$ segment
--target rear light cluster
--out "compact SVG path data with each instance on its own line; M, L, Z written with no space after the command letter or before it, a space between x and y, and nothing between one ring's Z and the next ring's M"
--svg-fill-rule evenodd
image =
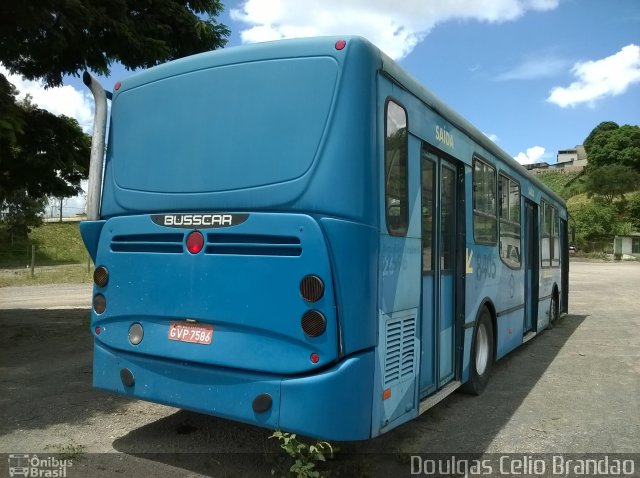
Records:
M302 328L305 333L306 334L312 337L317 337L323 334L326 329L326 320L323 314L315 310L308 311L302 316L301 323Z
M325 289L323 281L317 275L307 275L300 281L300 293L303 299L309 303L314 303L318 301L323 297ZM316 310L308 310L303 315L301 319L301 326L305 334L311 337L316 337L320 336L325 332L327 322L325 316L320 312Z
M109 274L105 266L100 266L95 269L93 276L94 282L98 287L102 288L106 286L108 282Z
M321 299L324 294L324 284L318 276L314 275L306 275L300 283L300 292L304 300L308 302L312 303L316 302Z
M95 269L93 276L94 281L95 285L99 288L104 288L108 284L109 278L109 274L107 268L103 266L100 266ZM98 314L102 314L106 309L107 304L105 296L101 293L94 294L92 305L94 310ZM96 328L96 333L99 334L99 328Z
M104 266L100 266L95 269L93 276L95 286L102 289L109 283L109 274L108 269ZM131 344L136 345L140 344L144 336L143 326L139 323L136 322L131 325L128 332L128 337ZM106 298L102 291L95 294L93 298L93 309L96 314L103 314L107 306ZM96 335L100 335L103 330L100 326L96 326L94 330Z

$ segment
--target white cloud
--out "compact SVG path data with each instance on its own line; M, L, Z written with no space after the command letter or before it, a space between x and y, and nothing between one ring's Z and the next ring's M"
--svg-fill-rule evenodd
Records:
M554 87L546 101L557 104L561 107L574 106L582 103L586 103L592 106L596 101L604 97L620 95L626 91L629 86L640 81L640 46L630 44L621 49L618 53L600 60L576 63L571 71L578 79L567 87Z
M18 75L12 74L0 63L0 74L2 74L16 87L19 92L18 99L23 99L27 94L31 95L33 103L40 108L47 110L56 115L62 114L76 119L85 132L89 132L93 122L93 101L89 92L81 92L69 85L45 89L43 82L27 80Z
M541 162L546 151L544 147L538 146L534 146L527 149L525 153L521 152L513 158L521 164L530 164L534 163Z
M495 134L492 134L482 133L493 142L496 143L499 141L499 137Z
M495 81L520 80L533 80L543 78L552 77L564 72L569 65L567 61L556 57L540 57L542 58L529 59L518 65L512 69L495 77Z
M232 19L249 25L241 33L242 42L248 43L288 38L328 35L360 35L366 37L395 60L408 55L413 49L437 24L452 20L474 20L492 22L502 22L516 19L531 10L543 11L556 8L560 0L407 0L403 1L381 0L310 0L302 2L298 0L244 0L238 8L230 10Z

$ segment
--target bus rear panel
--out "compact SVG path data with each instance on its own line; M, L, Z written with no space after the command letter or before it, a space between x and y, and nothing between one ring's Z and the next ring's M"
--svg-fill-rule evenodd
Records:
M360 54L346 68L345 53L311 44L287 46L277 54L263 46L204 54L151 69L122 82L113 98L100 221L82 223L83 235L97 267L108 277L103 287L96 285L94 292L105 311L91 313L95 345L94 386L125 395L272 428L279 428L336 439L354 439L370 437L375 337L375 302L377 233L373 209L375 170L373 163L373 56ZM357 97L345 98L340 86L346 81L367 85ZM368 44L354 44L353 49L368 50Z

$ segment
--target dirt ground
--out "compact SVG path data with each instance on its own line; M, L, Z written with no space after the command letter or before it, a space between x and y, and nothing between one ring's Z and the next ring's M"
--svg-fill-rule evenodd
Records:
M640 473L640 305L640 263L571 263L570 315L496 364L490 384L484 394L476 398L456 393L415 420L371 441L337 444L341 451L324 468L332 476L412 476L412 455L430 453L514 454L551 453L628 453L636 461L634 477ZM288 464L268 430L154 404L136 401L91 389L92 345L89 330L88 285L11 288L0 288L0 453L15 455L7 459L0 457L0 477L8 475L7 466L17 454L57 454L73 461L65 476L285 476Z

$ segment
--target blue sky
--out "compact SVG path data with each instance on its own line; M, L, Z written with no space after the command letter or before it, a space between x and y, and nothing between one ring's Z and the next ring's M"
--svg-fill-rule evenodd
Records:
M333 34L358 34L367 37L401 64L411 74L519 160L555 162L557 151L580 144L594 127L602 121L614 121L620 124L640 124L640 0L275 0L235 0L224 2L226 10L219 20L231 29L228 46L280 38ZM76 117L85 128L89 129L92 121L92 99L78 78L65 78L66 87L44 91L40 84L9 76L21 91L30 93L41 107ZM105 88L111 89L116 81L131 74L116 64L110 76L102 79Z
M506 151L523 162L540 161L555 162L557 151L581 144L592 129L602 121L614 121L620 124L640 124L640 0L460 0L405 0L401 2L384 0L301 1L297 0L251 0L226 3L227 9L222 20L233 30L229 45L241 44L243 40L257 40L300 35L354 33L364 35L397 60L411 74L496 142ZM553 103L550 99L553 88L560 88ZM306 6L295 11L296 3ZM564 91L575 83L572 91Z

